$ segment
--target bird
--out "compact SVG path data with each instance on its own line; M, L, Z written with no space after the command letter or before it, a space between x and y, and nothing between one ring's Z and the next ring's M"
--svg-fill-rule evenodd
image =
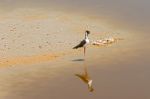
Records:
M88 38L88 36L90 33L89 29L88 31L87 29L85 32L85 37L79 44L72 48L75 49L82 48L83 46L84 50L84 55L85 57L86 47L89 43L90 42Z
M83 74L75 74L75 76L79 77L82 81L86 83L88 86L89 91L92 92L94 91L94 89L92 85L93 80L89 77L86 67L85 70Z

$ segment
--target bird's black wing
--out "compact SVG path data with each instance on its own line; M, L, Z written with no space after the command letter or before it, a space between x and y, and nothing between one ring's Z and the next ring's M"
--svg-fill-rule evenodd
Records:
M87 43L85 42L87 41L83 40L80 42L81 43L76 46L72 48L75 49L82 47Z

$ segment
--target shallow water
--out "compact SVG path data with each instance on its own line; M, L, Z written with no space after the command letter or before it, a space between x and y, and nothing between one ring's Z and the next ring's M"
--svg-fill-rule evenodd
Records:
M40 8L47 10L70 11L76 15L86 15L92 19L96 18L100 19L104 23L113 31L121 33L118 36L124 39L116 43L106 47L97 47L89 46L86 56L86 60L83 60L83 56L80 52L74 55L70 55L61 58L52 62L38 64L26 66L27 65L6 68L2 68L0 74L1 79L0 82L0 97L4 99L47 99L51 98L56 99L62 98L63 99L92 99L133 99L149 99L150 85L149 86L150 81L149 77L150 73L149 71L150 69L149 64L150 66L149 58L150 60L149 31L150 22L149 18L150 16L149 9L150 5L150 1L146 0L110 0L79 0L74 1L68 0L57 0L53 1L45 0L32 0L28 1L20 0L0 0L1 1L0 5L6 9L1 11L2 13L6 11L4 10L11 12L15 9L23 7ZM88 73L93 81L94 93L89 92L87 85L74 75L78 73L83 73L86 66ZM105 37L105 34L102 35Z

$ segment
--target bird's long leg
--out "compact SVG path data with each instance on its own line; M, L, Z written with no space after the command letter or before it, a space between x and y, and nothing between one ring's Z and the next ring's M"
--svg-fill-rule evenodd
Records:
M84 57L86 53L86 47L84 47Z

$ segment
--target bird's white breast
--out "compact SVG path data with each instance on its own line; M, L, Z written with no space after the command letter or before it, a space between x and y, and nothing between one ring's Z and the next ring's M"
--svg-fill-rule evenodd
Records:
M92 85L92 80L89 80L88 84L90 88Z
M88 45L90 41L88 40L90 39L85 39L86 43L85 43L84 47Z
M88 44L90 42L89 39L86 39L86 43Z

